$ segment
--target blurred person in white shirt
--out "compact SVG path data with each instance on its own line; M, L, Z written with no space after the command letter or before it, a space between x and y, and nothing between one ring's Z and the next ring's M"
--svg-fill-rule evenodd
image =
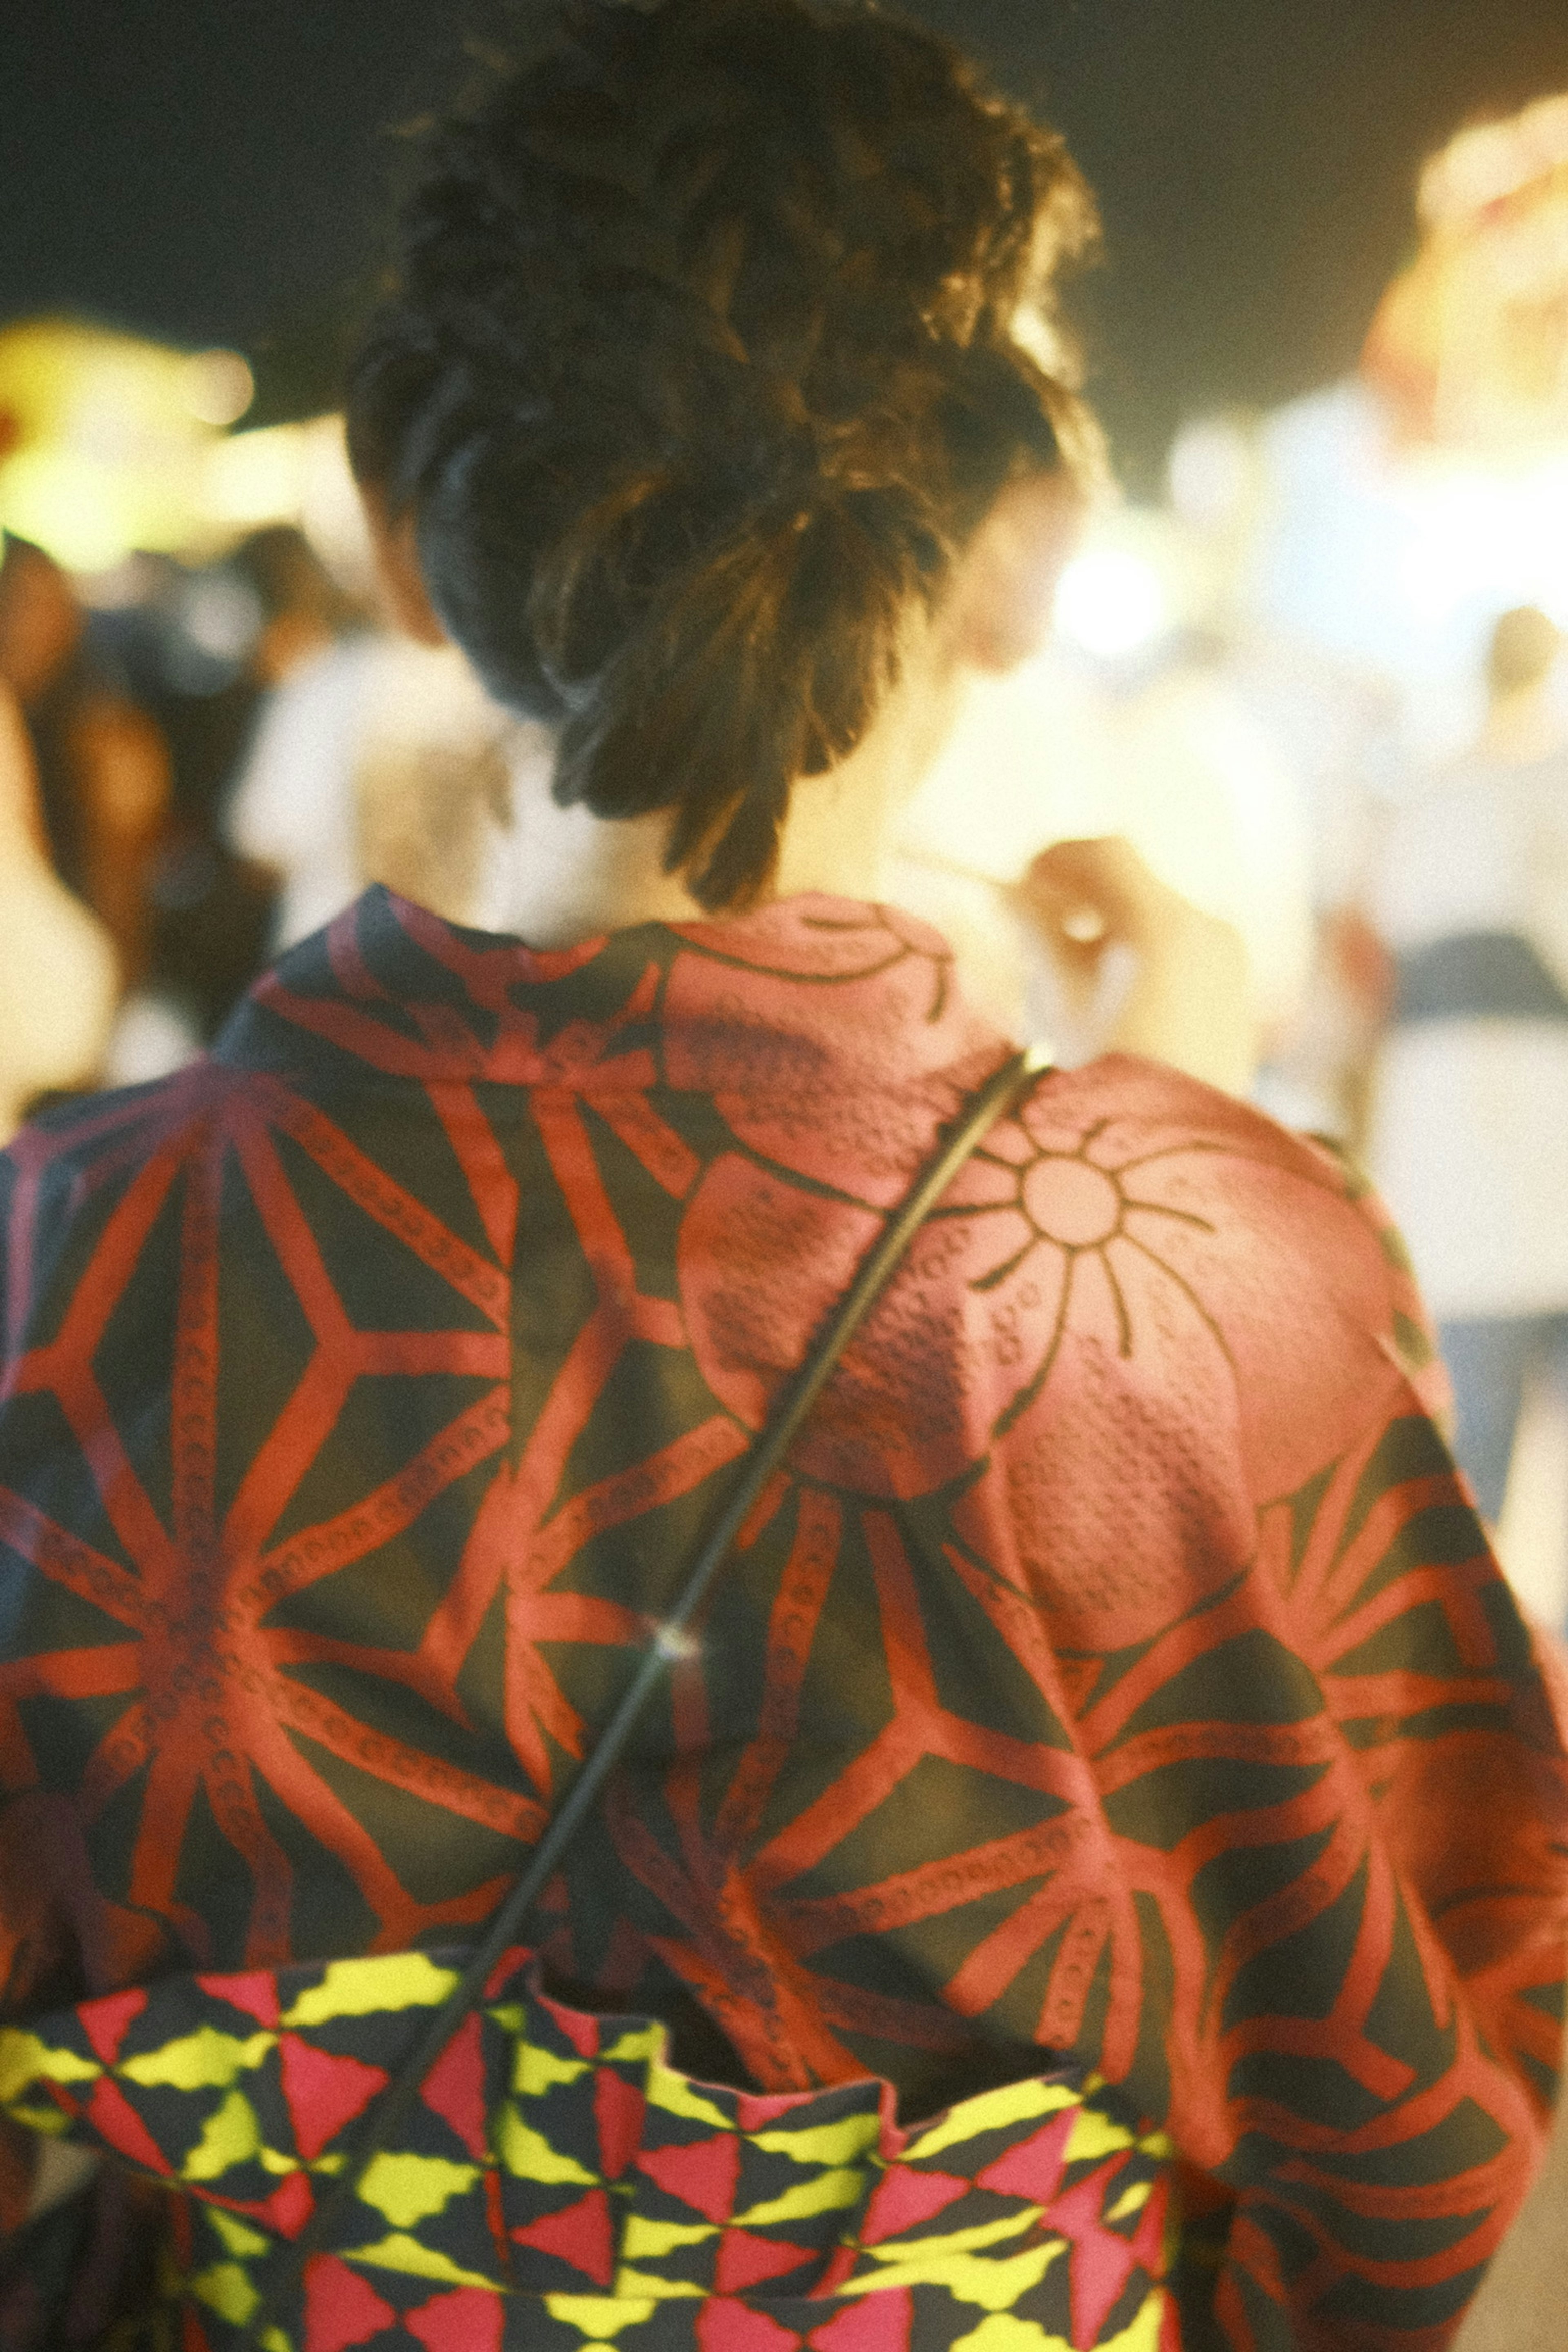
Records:
M1521 1402L1532 1376L1568 1380L1568 730L1552 691L1563 639L1543 612L1521 606L1498 621L1489 656L1489 715L1474 746L1392 807L1372 879L1367 911L1394 961L1394 1003L1373 1082L1367 1145L1370 1170L1405 1236L1454 1380L1458 1412L1456 1451L1489 1520L1500 1516Z
M262 716L230 803L226 830L233 848L278 872L281 884L272 945L277 953L331 920L373 880L416 898L451 920L485 926L498 912L484 900L482 880L497 821L504 821L507 769L500 747L529 730L489 701L459 656L368 632L345 637L300 666L275 689Z

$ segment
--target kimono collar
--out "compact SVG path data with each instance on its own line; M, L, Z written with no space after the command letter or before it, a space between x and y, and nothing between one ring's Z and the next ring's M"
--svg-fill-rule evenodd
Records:
M257 983L218 1042L214 1058L233 1069L268 1069L314 1092L398 1078L422 1085L563 1087L580 1093L662 1086L718 1095L764 1093L802 1106L852 1092L901 1127L917 1106L939 1120L1002 1059L1007 1042L964 1002L954 982L952 952L942 935L900 909L818 893L795 897L710 922L637 925L562 950L535 950L515 938L458 927L376 885L329 926L291 950Z

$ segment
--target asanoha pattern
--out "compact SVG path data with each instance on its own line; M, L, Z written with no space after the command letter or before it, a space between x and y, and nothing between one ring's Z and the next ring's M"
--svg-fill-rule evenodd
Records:
M908 2121L1060 2067L1110 2084L1120 2113L1169 2134L1180 2158L1184 2340L1236 2348L1440 2347L1523 2186L1558 2058L1565 1860L1564 1764L1527 1638L1430 1417L1439 1381L1397 1244L1336 1161L1239 1105L1153 1066L1116 1058L1046 1078L958 1179L758 1507L702 1632L538 1924L547 1987L565 2003L665 2020L674 2070L773 2098L883 2077ZM896 910L811 898L688 929L646 926L557 955L451 927L376 890L263 981L210 1061L170 1082L54 1112L0 1160L5 1239L0 1443L0 1910L10 2020L166 1980L450 1948L497 1902L619 1689L765 1407L962 1099L1007 1049L963 1003L941 939Z

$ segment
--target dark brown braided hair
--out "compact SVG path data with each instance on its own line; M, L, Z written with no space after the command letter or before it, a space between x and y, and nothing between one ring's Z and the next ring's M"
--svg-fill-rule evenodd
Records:
M555 795L608 818L673 810L667 863L710 909L743 904L767 886L793 779L829 769L861 740L891 683L910 599L933 604L955 553L1011 478L1072 460L1092 436L1075 396L1016 338L1049 351L1046 294L1059 257L1089 240L1092 206L1059 140L983 89L948 44L852 0L568 0L533 60L500 77L476 106L428 133L425 170L400 215L396 278L352 367L347 403L352 459L395 520L410 520L432 604L495 698L559 730Z

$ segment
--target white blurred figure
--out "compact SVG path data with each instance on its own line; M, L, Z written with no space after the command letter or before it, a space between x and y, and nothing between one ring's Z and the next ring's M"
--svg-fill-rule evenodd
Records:
M1193 422L1176 436L1168 464L1171 504L1202 551L1209 583L1208 618L1216 677L1266 736L1297 783L1302 814L1313 932L1310 971L1295 1015L1275 1032L1255 1098L1286 1124L1331 1134L1359 1148L1364 1139L1367 1074L1385 1005L1386 960L1357 912L1379 811L1404 763L1405 701L1395 683L1375 661L1373 633L1335 640L1303 625L1303 614L1262 593L1260 583L1280 533L1317 528L1314 555L1297 557L1325 596L1339 567L1342 599L1353 597L1363 577L1328 522L1338 509L1309 497L1293 524L1289 520L1302 487L1280 466L1276 419L1232 411Z
M1533 1373L1568 1381L1568 734L1551 690L1562 640L1545 615L1528 606L1505 614L1495 629L1489 663L1490 715L1471 750L1432 773L1392 809L1369 892L1369 914L1396 960L1395 1000L1375 1079L1367 1150L1372 1171L1405 1234L1454 1377L1458 1412L1457 1451L1489 1520L1501 1514L1522 1398Z
M272 690L230 800L226 829L234 850L274 870L281 879L271 947L278 952L331 920L362 888L357 865L353 789L353 764L383 641L363 634L339 641L312 656Z
M1289 1024L1300 1003L1311 955L1310 855L1300 790L1288 761L1215 666L1207 645L1184 625L1208 589L1192 577L1189 543L1171 518L1125 511L1107 521L1063 578L1055 644L1010 675L977 683L948 748L910 806L890 895L944 929L958 952L966 987L1011 1033L1047 1037L1064 1063L1091 1055L1116 1013L1116 994L1133 984L1130 956L1119 950L1100 958L1093 1002L1074 1001L1028 931L1008 918L1008 896L1037 854L1053 843L1098 835L1130 841L1161 883L1242 936L1251 1021L1261 1044Z
M273 949L280 950L330 920L370 882L380 881L452 920L486 926L496 913L481 898L490 832L504 813L507 769L501 748L522 731L483 694L468 665L453 651L368 634L342 640L300 667L271 696L237 785L228 817L228 835L236 850L274 868L283 878Z
M43 849L30 745L13 696L0 683L0 1145L15 1132L33 1097L47 1090L90 1085L99 1072L118 995L120 972L107 928L58 879Z

